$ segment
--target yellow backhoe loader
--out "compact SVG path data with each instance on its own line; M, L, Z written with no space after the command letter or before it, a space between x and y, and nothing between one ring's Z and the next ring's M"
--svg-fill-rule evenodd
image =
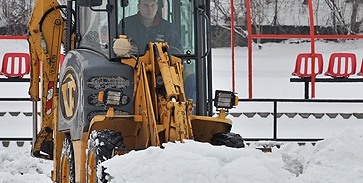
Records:
M245 147L241 135L230 132L232 121L226 118L227 111L237 105L239 99L233 92L217 90L212 99L209 24L209 1L197 0L158 0L158 12L163 19L174 24L184 49L174 53L175 48L167 42L160 40L142 45L123 32L129 25L124 19L138 11L138 0L70 0L66 1L48 0L37 0L28 24L29 32L28 39L31 58L31 82L29 94L33 103L33 128L34 134L31 152L32 156L53 161L52 182L107 182L107 176L97 167L100 163L117 155L121 155L133 150L141 150L153 146L161 146L166 142L174 142L188 139L239 148ZM64 54L64 60L60 60L60 54ZM212 109L214 104L217 114ZM141 50L146 50L144 54Z

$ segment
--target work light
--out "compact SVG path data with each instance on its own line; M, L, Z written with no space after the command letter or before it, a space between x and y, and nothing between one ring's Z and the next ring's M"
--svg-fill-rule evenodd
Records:
M229 109L233 108L233 107L238 105L238 97L233 92L229 91L216 90L215 93L214 105L216 108L220 108Z

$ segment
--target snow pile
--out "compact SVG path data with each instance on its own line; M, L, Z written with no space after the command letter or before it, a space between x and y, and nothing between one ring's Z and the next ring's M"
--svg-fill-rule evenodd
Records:
M18 147L15 143L10 143L9 147L0 146L0 182L3 183L25 183L25 182L29 183L50 182L51 171L53 168L52 162L45 160L31 157L30 152L31 145L28 143L22 147Z
M296 144L285 144L280 149L274 148L272 153L264 153L252 147L248 147L245 149L235 149L222 146L211 146L210 144L191 141L187 141L183 144L179 143L166 143L163 150L156 147L152 147L142 151L133 151L128 154L116 157L101 164L107 168L106 172L110 174L113 178L111 182L159 182L219 182L332 182L359 182L363 181L363 148L360 147L363 142L363 127L348 127L343 133L318 143L315 147L309 144L305 146L299 146Z
M297 174L298 176L294 182L352 182L363 182L363 159L361 158L363 154L363 150L362 146L363 142L363 126L357 127L347 127L343 133L318 143L315 147L308 148L309 150L291 145L284 146L279 150L281 151L286 165L293 165L284 168L288 169L291 168L295 165L299 164L303 165L302 174Z
M289 182L297 183L314 182L322 183L329 182L363 182L363 141L363 125L344 128L343 132L318 143L314 146L308 143L304 147L294 143L285 143L279 148L273 148L271 153L263 153L252 145L244 149L235 149L222 146L213 146L207 143L201 143L188 140L184 143L164 143L164 149L153 147L140 151L134 151L122 156L117 156L101 164L107 167L107 172L113 176L112 183L133 182L156 182L160 183L175 182L245 182L253 183L268 182L276 182L280 183ZM0 145L0 183L7 183L46 183L51 182L50 172L53 168L52 162L31 157L29 143L19 148L13 141L7 148Z
M259 182L265 180L275 180L279 177L285 177L290 174L281 168L283 164L279 157L279 154L273 153L269 154L265 154L258 150L252 149L236 149L224 147L213 146L209 144L190 141L186 141L185 144L175 143L168 143L164 144L165 149L161 149L156 147L149 148L143 151L133 151L126 155L116 157L103 163L104 166L108 167L106 171L114 178L113 182L169 182L173 180L172 182L251 182Z
M353 183L363 182L363 147L363 126L346 127L343 133L334 136L318 143L314 146L310 144L299 146L295 143L287 143L278 148L273 148L271 153L265 153L250 146L244 149L237 149L220 146L213 146L207 143L196 142L189 140L184 143L164 143L164 149L153 147L140 151L133 151L125 155L115 157L101 164L107 167L106 171L114 178L110 181L114 183L151 182L166 183L171 182L182 183L187 182L191 183L196 182L239 182L258 183L262 182L295 183L316 182L320 183L331 182L348 182ZM0 146L0 183L51 183L50 172L53 168L52 162L31 157L29 143L20 148L14 143L10 143L9 147Z

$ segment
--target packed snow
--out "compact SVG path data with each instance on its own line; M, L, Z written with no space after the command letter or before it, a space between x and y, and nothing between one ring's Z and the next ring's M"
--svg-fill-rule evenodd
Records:
M207 143L196 142L188 140L184 143L163 143L164 149L153 147L140 151L134 151L122 156L117 156L101 164L107 167L106 172L112 176L111 182L121 183L142 182L163 182L198 183L213 182L217 183L224 182L242 182L255 183L274 182L278 183L291 182L297 183L314 182L323 183L327 182L338 183L346 182L353 183L363 182L363 147L363 126L346 127L343 133L337 134L318 143L314 146L309 143L304 146L300 146L295 143L282 144L280 148L274 147L271 153L264 153L252 146L242 149L237 149L221 146L213 146ZM50 172L52 165L50 161L32 158L29 151L29 144L19 148L15 143L6 148L0 145L0 183L29 183L50 182Z
M237 149L221 146L213 146L209 144L188 140L184 143L169 143L163 144L163 149L156 147L151 147L145 150L134 151L122 156L117 156L112 159L102 163L112 178L111 182L119 183L124 182L199 182L246 182L250 183L273 182L317 182L321 183L330 182L363 182L363 128L363 120L353 117L346 119L339 117L332 119L325 116L321 119L310 118L304 119L298 116L292 119L282 116L279 120L279 136L286 137L322 137L326 139L314 145L310 143L300 146L296 143L276 143L272 148L272 152L265 153L258 149L267 143L253 143L242 149ZM303 98L303 83L289 83L297 53L310 52L309 43L293 44L285 43L271 43L263 44L262 50L254 49L253 82L253 98ZM7 183L28 183L51 182L52 162L31 157L29 141L20 147L14 142L10 142L9 147L0 146L0 182ZM240 134L244 137L270 137L272 132L271 127L272 117L262 118L258 116L251 118L245 116L235 117L228 115L234 122L232 131ZM213 75L214 89L231 89L231 48L226 48L213 49ZM363 98L363 84L317 84L316 93L317 98ZM16 132L16 137L31 137L31 118L21 115L14 117L7 113L0 117L1 126L0 137L10 137ZM362 42L348 42L337 43L316 41L316 52L322 53L326 64L330 54L334 52L353 52L357 54L359 69L361 57L363 59ZM236 47L236 91L241 98L248 98L247 71L247 48ZM285 113L297 110L314 112L327 110L331 111L358 112L362 113L363 106L359 105L323 105L317 104L308 106L285 103L278 109ZM14 86L3 82L1 97L11 95L21 97L27 97L28 86L15 86L18 89L14 91ZM236 108L229 112L240 112L260 110L271 110L271 104L242 103ZM7 102L0 102L0 111L8 112L18 110L29 112L31 108L30 102L14 105ZM26 52L27 48L21 47L17 49Z
M193 182L197 183L213 182L217 183L226 182L260 183L271 182L281 183L286 182L340 182L363 182L363 160L361 157L363 152L363 148L360 147L363 142L363 127L347 127L344 132L333 137L318 143L314 146L310 144L303 146L296 144L283 144L280 149L276 148L272 148L272 153L264 153L252 147L248 147L244 149L237 149L220 146L213 146L207 143L202 143L191 141L187 141L183 144L179 143L167 143L163 145L165 148L152 147L142 151L134 151L123 156L119 156L102 164L107 167L106 171L113 177L113 182L173 182L180 183Z

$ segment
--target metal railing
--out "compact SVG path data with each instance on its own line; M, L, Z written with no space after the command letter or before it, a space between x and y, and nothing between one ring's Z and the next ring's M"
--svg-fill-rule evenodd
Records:
M18 146L22 146L19 144L21 144L26 141L30 141L31 142L33 140L32 137L0 137L0 141L1 141L3 146L8 146L10 141L11 142L13 141L17 142ZM22 82L30 82L30 79L28 78L0 78L0 82L17 82L15 83ZM4 101L4 102L8 101L12 102L21 101L29 101L30 103L30 98L9 97L3 98L5 97L0 97L0 101ZM0 112L1 114L5 114L7 112ZM12 115L14 113L12 112L8 112ZM13 112L16 113L21 113L19 112ZM27 113L26 116L29 116Z
M278 119L281 113L278 113L278 103L362 103L363 105L363 100L361 99L240 99L237 101L242 102L272 102L273 104L273 112L271 113L273 116L273 127L272 138L244 138L244 140L248 142L255 141L265 141L286 142L316 142L324 139L322 138L279 138L278 135L277 131L278 127ZM363 111L362 109L362 113L358 113L356 117L362 119L363 119Z

